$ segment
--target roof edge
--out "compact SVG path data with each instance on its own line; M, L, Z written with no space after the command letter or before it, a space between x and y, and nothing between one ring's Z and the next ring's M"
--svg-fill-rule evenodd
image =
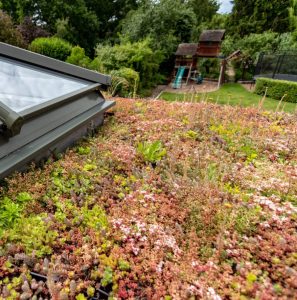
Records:
M32 64L32 65L54 71L74 77L87 80L107 86L111 86L111 77L97 72L93 71L74 65L51 58L46 56L23 49L10 45L0 42L0 55L26 63Z

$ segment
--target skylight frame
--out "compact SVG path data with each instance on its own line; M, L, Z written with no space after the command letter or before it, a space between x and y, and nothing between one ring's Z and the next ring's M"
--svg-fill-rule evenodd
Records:
M111 83L111 77L103 74L92 71L67 63L35 53L0 42L0 56L18 64L29 67L34 70L64 77L67 79L77 80L89 85L75 91L46 101L24 110L18 113L14 111L0 101L0 134L5 134L8 138L19 134L23 125L25 120L47 111L57 106L61 106L67 102L75 99L95 90L105 90Z

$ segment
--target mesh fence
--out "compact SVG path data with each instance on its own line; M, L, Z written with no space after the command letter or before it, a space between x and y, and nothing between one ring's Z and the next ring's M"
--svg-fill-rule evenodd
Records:
M293 81L297 81L297 52L284 52L280 53L276 53L272 54L266 53L261 53L255 71L254 78L260 77L264 77L269 78L286 80Z

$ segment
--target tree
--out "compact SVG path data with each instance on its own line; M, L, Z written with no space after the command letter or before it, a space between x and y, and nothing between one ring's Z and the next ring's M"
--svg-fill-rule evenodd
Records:
M120 21L125 18L129 11L132 10L137 9L140 1L136 0L116 0L112 1L106 0L85 0L87 7L92 11L94 11L98 18L100 23L100 27L98 32L100 41L105 41L106 37L107 39L113 38L113 39L117 37L117 31Z
M50 36L50 34L40 26L38 26L34 23L30 17L25 17L21 24L17 26L17 28L22 35L27 47L34 39L35 39L39 37L46 37Z
M1 0L2 8L18 23L22 22L26 17L30 17L36 25L41 26L54 35L57 31L58 37L69 40L73 44L77 44L85 48L88 54L91 54L97 42L116 36L117 27L121 19L125 17L129 10L137 8L139 0L63 0L65 1L57 0Z
M230 33L239 35L241 37L251 33L261 33L269 29L275 32L281 33L289 31L290 23L289 14L290 0L281 0L283 1L275 0L234 0L233 2L234 6L229 20L229 27Z
M219 5L217 0L189 0L188 4L193 10L196 16L197 24L199 25L200 23L210 21L215 14L218 10L220 5Z
M289 9L289 17L291 29L294 33L294 38L297 42L297 0L291 0L291 5Z
M192 30L196 24L196 18L192 8L188 4L187 2L180 0L159 0L161 1L145 0L137 10L131 11L121 24L123 35L128 37L132 41L137 42L149 36L152 42L151 47L154 49L162 50L166 57L169 57L176 49L177 45L181 42L190 42Z
M25 43L21 34L18 29L14 26L13 22L10 16L0 10L0 42L4 42L13 45L21 47L23 47Z

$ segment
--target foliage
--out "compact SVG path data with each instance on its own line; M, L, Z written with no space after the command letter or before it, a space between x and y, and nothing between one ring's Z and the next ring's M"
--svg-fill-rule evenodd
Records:
M48 38L39 38L35 39L30 45L28 49L34 52L64 61L65 61L70 54L72 49L72 47L70 43L59 38L55 37L52 37Z
M0 41L6 43L21 47L25 44L22 36L19 30L14 26L13 22L10 17L10 16L1 10L0 11Z
M90 66L98 71L110 73L114 70L123 70L115 72L117 76L125 77L129 82L133 82L132 90L136 82L137 85L137 75L128 69L131 69L139 73L139 86L140 90L144 88L151 88L159 79L157 75L159 65L162 60L162 55L157 51L153 51L149 45L151 41L147 39L143 41L132 43L124 40L119 44L112 46L99 44L96 49L96 57Z
M119 265L119 269L122 271L129 271L131 268L129 262L126 261L122 259L120 259L118 263Z
M6 196L1 203L0 224L0 230L4 228L8 228L12 226L18 218L20 218L22 208L21 208L19 204L15 203L8 198Z
M103 276L101 280L101 283L103 287L105 287L110 284L112 283L113 275L113 273L111 267L108 266L104 271Z
M293 34L289 33L285 33L280 35L271 31L267 31L260 34L253 34L247 35L240 39L231 36L227 36L223 43L222 50L223 54L227 56L237 50L241 50L242 54L240 60L233 62L233 66L237 72L236 79L243 79L250 80L254 72L254 68L257 62L260 52L273 52L287 50L293 50L297 48L297 44L294 40Z
M30 17L25 17L22 21L17 27L23 38L26 45L27 46L35 39L41 37L47 37L50 35L49 32L48 32L40 26L37 26Z
M289 17L291 29L294 33L295 40L297 40L296 38L297 36L297 1L295 0L291 0L291 6L289 8Z
M215 14L219 8L220 5L217 0L192 0L188 1L188 6L193 9L194 12L197 20L197 24L199 24L203 22L210 21ZM219 28L217 27L212 27L215 28Z
M256 93L260 95L264 95L267 88L267 96L272 98L275 99L279 100L283 99L283 101L297 103L297 83L295 82L288 81L282 80L277 80L266 78L258 78L256 82L255 94Z
M160 161L166 154L166 150L163 146L161 141L156 141L152 143L148 142L142 142L137 145L137 152L141 155L145 162L148 162L154 164Z
M117 33L117 27L121 19L123 19L129 10L136 8L138 4L138 0L117 0L113 1L97 0L84 0L64 1L54 0L50 1L42 0L1 0L3 9L13 17L15 22L21 22L27 16L31 17L35 24L44 26L46 30L53 34L57 33L58 37L68 40L72 44L81 46L85 49L88 55L92 55L94 47L98 41L102 41L108 38L114 38Z
M279 40L278 51L282 51L295 50L297 49L297 41L294 35L295 34L289 33L284 33L279 36Z
M198 63L199 67L199 73L200 71L204 78L205 77L218 79L219 78L220 70L220 60L216 58L201 58Z
M117 94L124 97L130 97L135 98L138 90L139 80L139 73L130 68L120 68L122 69L112 71L111 73L112 79L112 87L111 85L112 90L111 94L113 95Z
M15 201L12 201L10 198L6 197L3 198L0 203L0 237L1 235L2 229L7 228L5 229L12 227L15 223L21 216L21 214L27 202L31 201L32 199L30 194L26 192L20 192L16 197Z
M66 62L76 65L86 68L88 68L91 62L91 60L87 55L86 57L85 51L84 49L78 46L76 46L72 48L70 56L67 57Z
M237 40L235 38L229 37L224 41L222 50L225 55L229 55L236 50L240 49L243 53L245 57L251 58L253 62L256 61L260 52L269 51L275 51L278 49L279 41L279 35L271 31L266 31L260 34L252 34L248 35L241 39Z
M34 297L65 299L96 297L98 288L109 294L109 298L126 299L195 299L246 298L253 299L294 298L296 293L295 276L297 261L297 244L296 223L297 219L296 116L280 112L271 112L258 109L216 105L205 101L188 103L118 99L114 115L107 118L102 130L73 149L69 149L59 161L47 163L42 169L32 168L28 173L16 174L6 180L6 188L0 188L1 196L22 207L11 226L3 228L0 244L0 296L4 299ZM153 165L147 162L134 146L147 140L162 141L162 149L166 144L166 158ZM48 277L47 283L37 281L29 275L31 271ZM235 89L240 92L243 87L235 84L224 86L221 95ZM262 98L246 91L247 103L254 97Z
M177 46L181 41L186 42L190 42L192 28L195 26L197 20L192 8L185 2L181 0L163 0L158 2L148 0L150 1L143 1L138 9L129 13L122 23L122 32L124 36L128 37L129 40L133 42L141 41L148 37L151 39L150 46L155 50L160 50L164 53L165 58L169 58L174 52Z
M37 257L42 257L48 255L52 253L52 246L55 242L58 235L57 231L50 230L49 226L43 221L41 216L34 216L32 217L20 218L14 225L14 226L5 233L8 242L11 243L22 246L27 254L31 254L34 252Z
M289 14L288 10L290 6L290 0L286 0L280 1L276 0L266 1L242 0L234 0L234 4L232 12L230 16L228 27L230 28L229 31L233 34L242 37L251 33L261 33L265 31L269 28L274 32L284 33L289 31L290 23L289 18Z
M84 206L81 210L81 215L83 216L83 220L82 225L87 227L89 228L93 228L99 230L106 229L108 226L108 222L107 217L104 210L100 207L97 204L90 209L88 206Z

